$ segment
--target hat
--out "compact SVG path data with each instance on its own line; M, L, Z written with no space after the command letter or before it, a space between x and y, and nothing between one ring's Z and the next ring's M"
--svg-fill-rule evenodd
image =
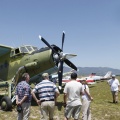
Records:
M43 72L42 77L48 77L50 75L48 73L44 73Z
M113 74L112 77L116 77L117 76Z

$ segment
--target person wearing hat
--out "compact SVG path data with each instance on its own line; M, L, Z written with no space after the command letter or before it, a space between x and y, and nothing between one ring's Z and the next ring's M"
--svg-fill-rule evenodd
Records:
M49 120L53 120L54 111L55 107L55 101L56 99L59 95L59 91L54 83L49 80L49 74L47 73L43 73L42 75L43 79L42 82L38 83L32 91L32 95L35 100L36 101L39 106L40 104L41 119L42 120L48 120L49 117ZM36 97L35 93L38 93L39 99Z
M82 120L91 120L91 113L90 108L90 104L93 99L90 94L89 88L87 84L86 79L82 79L84 80L81 80L82 86L84 90L84 95L82 95Z
M66 83L63 93L64 91L64 103L65 111L64 116L65 116L64 120L68 120L72 117L71 116L75 119L73 120L77 120L79 119L81 107L82 105L80 97L81 94L84 94L83 87L82 89L82 85L81 83L76 81L77 77L77 73L73 72L71 75L71 81L67 83Z
M118 79L115 78L117 77L113 74L111 79L107 81L109 82L108 83L110 86L113 99L113 103L118 103L118 91L120 91L120 84Z

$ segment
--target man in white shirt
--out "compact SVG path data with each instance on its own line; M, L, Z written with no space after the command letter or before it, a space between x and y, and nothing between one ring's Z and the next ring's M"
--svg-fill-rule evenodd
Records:
M65 110L65 116L64 120L69 120L69 119L71 116L75 119L73 120L78 120L80 115L80 112L82 104L81 102L80 95L83 95L84 93L84 91L81 83L76 81L77 77L77 74L76 73L72 73L71 76L71 81L67 83L66 84L64 90L64 104L66 104L65 107L66 105Z
M108 80L108 84L110 85L111 89L111 91L113 99L113 103L118 103L118 91L120 91L120 84L118 78L117 80L115 75L112 75L112 79Z

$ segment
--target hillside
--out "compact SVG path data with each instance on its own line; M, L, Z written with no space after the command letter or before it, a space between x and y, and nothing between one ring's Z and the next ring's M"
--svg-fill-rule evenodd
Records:
M96 73L96 75L102 75L102 76L106 74L108 71L112 71L112 74L119 75L120 75L120 69L115 69L107 67L78 67L78 71L79 69L78 74L79 75L88 75L92 73ZM66 67L65 66L63 71L66 72L70 71L72 69L67 67Z

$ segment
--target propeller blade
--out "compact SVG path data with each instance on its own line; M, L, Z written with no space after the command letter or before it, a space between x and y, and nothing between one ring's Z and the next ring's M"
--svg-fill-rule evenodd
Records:
M64 62L70 67L77 71L77 67L71 62L67 59L65 59Z
M63 30L62 41L62 47L61 48L63 52L63 48L65 36L65 32Z
M58 54L58 52L54 49L53 49L49 43L41 36L39 34L39 39L41 39L48 47L54 51L54 53Z
M60 86L62 86L62 81L63 69L63 61L60 61L60 64L58 72L59 85Z
M64 58L66 59L70 59L77 56L76 54L63 53Z

